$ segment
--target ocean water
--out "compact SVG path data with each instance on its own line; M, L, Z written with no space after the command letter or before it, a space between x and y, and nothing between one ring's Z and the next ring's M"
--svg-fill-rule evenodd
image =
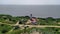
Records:
M33 16L38 17L49 17L60 18L60 5L0 5L0 14L9 14L15 16L23 16L33 14Z

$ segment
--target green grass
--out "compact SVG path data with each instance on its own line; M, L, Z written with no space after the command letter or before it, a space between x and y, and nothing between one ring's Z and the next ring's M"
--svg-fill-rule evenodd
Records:
M8 32L11 28L12 30L12 27L8 25L0 24L0 33L3 33L1 34Z

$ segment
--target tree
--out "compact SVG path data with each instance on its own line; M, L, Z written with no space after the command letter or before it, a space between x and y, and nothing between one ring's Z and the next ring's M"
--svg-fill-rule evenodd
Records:
M29 19L30 17L29 16L25 16L25 18Z
M47 17L46 20L50 21L54 21L55 19L51 17Z

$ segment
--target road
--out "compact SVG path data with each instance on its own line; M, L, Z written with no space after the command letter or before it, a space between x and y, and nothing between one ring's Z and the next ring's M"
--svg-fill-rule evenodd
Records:
M60 28L60 26L50 25L26 25L22 24L17 24L18 25L19 25L19 27L29 26L30 27L55 27ZM5 23L1 23L0 21L0 24L4 24L12 26L16 26L16 24L9 24Z

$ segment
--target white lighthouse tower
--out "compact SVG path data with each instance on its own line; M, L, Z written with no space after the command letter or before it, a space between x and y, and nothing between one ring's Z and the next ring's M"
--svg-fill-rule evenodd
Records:
M32 19L32 14L30 14L30 19Z

